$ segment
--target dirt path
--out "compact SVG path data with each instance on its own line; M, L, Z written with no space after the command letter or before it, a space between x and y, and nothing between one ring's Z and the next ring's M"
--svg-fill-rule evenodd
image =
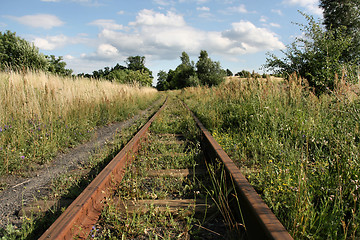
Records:
M21 208L34 200L48 195L51 182L57 177L69 171L79 168L88 162L89 158L96 149L102 147L113 138L115 131L130 127L134 122L142 117L148 117L155 111L155 107L160 103L160 99L152 105L152 106L130 119L119 123L116 123L106 126L97 129L94 138L87 142L72 149L66 153L60 154L48 164L44 165L42 169L34 172L32 177L26 178L21 178L12 176L0 180L7 183L7 187L4 191L0 192L0 228L3 228L10 223L18 226L21 222L21 219L18 214Z

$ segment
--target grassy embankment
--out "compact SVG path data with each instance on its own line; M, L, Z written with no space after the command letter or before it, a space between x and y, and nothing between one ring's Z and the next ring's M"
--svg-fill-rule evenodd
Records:
M360 237L360 216L359 212L360 180L360 112L359 85L350 86L339 80L333 94L316 97L301 84L301 80L294 77L287 83L275 83L271 81L234 81L215 88L189 88L183 92L182 96L195 112L217 140L243 171L247 178L295 239L355 239Z
M157 91L152 88L122 85L105 81L98 81L81 78L63 78L41 73L30 73L25 74L11 73L0 73L0 176L6 174L25 174L30 169L35 169L40 165L50 161L58 151L64 151L68 148L89 139L97 126L105 125L109 123L123 120L133 115L140 109L144 109L152 103L158 96Z

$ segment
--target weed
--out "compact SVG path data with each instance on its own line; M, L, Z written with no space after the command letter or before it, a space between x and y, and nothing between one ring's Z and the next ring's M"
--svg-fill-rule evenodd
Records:
M74 79L69 79L38 73L29 72L25 74L21 74L13 73L0 73L0 157L2 161L0 168L0 175L7 174L13 174L26 175L27 171L34 169L51 160L59 151L63 151L91 138L96 127L129 118L139 110L145 108L159 96L154 89L148 88L129 87L129 86L80 78Z
M345 85L340 81L332 94L316 97L307 87L306 81L292 76L289 82L279 83L255 80L233 81L216 88L190 88L182 92L181 96L211 132L215 138L241 169L255 169L255 171L246 171L246 177L295 239L343 239L360 237L359 203L358 199L360 187L359 181L360 171L359 165L360 135L359 115L360 101L358 94L359 85Z

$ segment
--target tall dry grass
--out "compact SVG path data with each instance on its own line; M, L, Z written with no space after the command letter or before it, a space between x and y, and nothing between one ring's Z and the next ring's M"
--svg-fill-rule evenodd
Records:
M0 72L0 174L17 172L21 172L25 169L49 161L58 151L74 145L89 138L95 127L124 119L136 113L139 109L143 109L158 97L157 91L153 88L123 85L104 81L100 81L81 78L63 78L40 72L29 72L25 74Z

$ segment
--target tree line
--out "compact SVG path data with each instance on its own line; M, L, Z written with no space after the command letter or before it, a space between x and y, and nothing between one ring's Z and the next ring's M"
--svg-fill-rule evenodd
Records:
M308 23L299 25L304 34L289 45L282 51L283 57L268 53L266 62L263 66L266 70L286 78L295 73L300 77L307 80L310 88L318 95L331 92L336 84L336 79L341 78L348 82L358 82L360 74L360 15L359 0L320 0L320 6L323 10L324 17L322 21L317 21L311 16L302 13ZM53 55L47 56L41 53L34 45L19 37L14 33L8 31L0 34L0 70L10 69L19 70L40 70L64 76L71 76L73 71L66 68L66 64L61 56L57 58ZM205 50L201 50L196 65L190 58L186 52L182 52L180 65L174 70L171 69L167 72L161 70L158 74L157 90L163 90L180 89L186 87L203 85L212 86L218 85L224 81L224 77L232 75L231 71L222 69L219 62L212 61ZM104 79L121 83L132 83L137 82L143 85L151 86L153 78L152 73L145 65L145 57L141 56L127 57L126 66L118 65L111 68L107 67L96 71L91 74L79 74L80 76L91 77L97 79ZM248 71L240 71L237 75L246 77L250 75Z
M125 62L127 66L123 66L117 63L114 67L110 68L108 67L92 72L92 74L86 74L82 73L77 75L80 76L97 79L103 79L115 82L126 84L131 84L135 83L139 84L143 86L151 86L153 79L152 72L145 65L145 56L129 56Z
M8 30L4 33L0 32L0 70L3 71L7 70L22 71L32 70L48 72L54 74L62 76L72 76L73 70L66 68L66 62L64 62L62 56L57 57L53 55L48 56L40 53L38 48L34 46L34 44L29 42L15 35L17 34ZM83 73L77 75L97 79L101 79L123 83L137 83L144 86L151 86L153 78L152 73L145 65L145 57L141 56L129 56L126 61L127 67L117 64L114 68L105 67L103 71L102 69L95 71L91 74L85 74Z
M196 64L192 61L190 61L189 55L184 51L180 57L181 62L174 71L171 69L167 72L163 71L163 70L158 73L158 80L156 88L161 91L168 90L179 89L187 87L204 85L209 86L214 86L218 85L226 79L224 77L230 72L232 76L232 74L230 70L227 71L222 69L219 62L211 60L206 50L201 50Z

